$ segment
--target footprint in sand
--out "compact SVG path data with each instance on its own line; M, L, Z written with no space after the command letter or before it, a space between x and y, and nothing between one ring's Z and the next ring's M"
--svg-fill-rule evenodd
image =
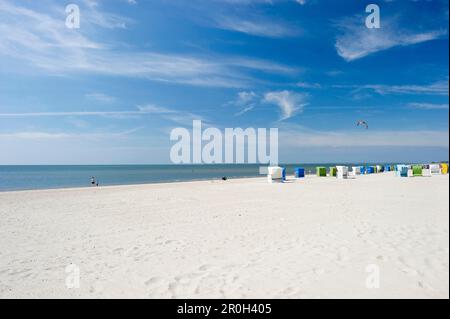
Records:
M349 250L347 247L340 247L338 253L337 260L340 261L344 262L349 260L348 254Z
M281 293L282 296L291 295L295 293L296 293L296 289L295 289L292 287L287 287L289 288L284 289Z
M417 276L419 275L417 271L415 269L409 268L404 268L400 270L408 275L413 276Z
M325 272L325 270L320 268L314 268L313 270L314 274L319 275L323 275Z
M151 278L145 281L144 284L147 286L149 286L157 284L161 282L162 280L162 278L158 277L151 277Z
M113 253L117 254L121 254L124 250L124 248L115 248L113 251Z
M408 275L413 276L419 276L420 274L418 271L410 266L409 265L407 260L403 257L399 257L398 260L401 266L401 268L400 270Z
M207 271L211 269L213 267L210 265L206 264L201 266L198 268L200 271Z

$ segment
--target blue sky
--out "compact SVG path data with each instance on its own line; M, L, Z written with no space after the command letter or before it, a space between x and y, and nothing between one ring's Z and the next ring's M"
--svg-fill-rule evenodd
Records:
M86 164L169 163L170 131L176 127L191 127L193 119L201 119L207 125L223 129L227 127L278 127L280 134L280 162L388 161L418 161L449 160L448 104L448 45L449 1L349 1L293 0L227 0L155 1L135 0L19 1L0 0L0 164ZM367 29L365 7L371 3L379 4L381 12L381 29ZM80 29L67 29L65 7L69 3L78 4L81 14ZM370 124L369 131L358 128L355 124L361 118Z

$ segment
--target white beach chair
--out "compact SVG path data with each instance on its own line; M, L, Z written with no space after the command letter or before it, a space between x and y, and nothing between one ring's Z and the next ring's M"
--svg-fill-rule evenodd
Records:
M361 167L359 166L355 166L353 167L352 168L352 172L356 177L356 175L360 175L361 173Z
M425 177L432 177L431 169L422 169L422 176Z
M441 173L441 168L439 164L430 164L430 170L432 175L440 175Z
M336 166L337 170L337 176L335 176L339 179L347 179L348 177L348 167L346 166Z
M280 167L268 167L268 173L267 177L268 179L268 183L282 183L283 181L283 169Z
M407 176L408 177L413 177L414 175L413 174L413 170L412 169L408 169Z

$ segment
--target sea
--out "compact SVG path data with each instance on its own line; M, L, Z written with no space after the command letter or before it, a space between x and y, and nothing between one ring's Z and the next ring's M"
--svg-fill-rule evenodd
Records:
M219 164L197 165L175 165L52 165L26 166L0 165L0 192L9 191L87 187L91 187L91 178L94 177L99 186L124 185L177 182L203 180L219 180L225 177L229 179L261 176L259 172L260 164ZM304 167L307 174L314 174L317 166L331 167L337 165L355 166L360 164L349 163L343 164L323 163L321 164L285 164L279 166L286 167L287 175L294 174L295 167Z

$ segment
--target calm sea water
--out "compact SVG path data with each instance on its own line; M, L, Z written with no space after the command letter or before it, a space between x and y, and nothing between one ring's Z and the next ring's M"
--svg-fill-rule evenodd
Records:
M89 187L91 177L95 177L100 186L109 185L121 185L155 183L198 180L208 180L219 179L225 176L229 178L238 178L259 176L259 165L235 165L98 165L76 166L0 166L0 191L62 188L81 187ZM327 163L325 164L295 164L281 165L287 168L287 174L294 174L294 167L304 167L307 173L315 173L315 166L333 166L337 164ZM344 164L351 166L352 164Z

